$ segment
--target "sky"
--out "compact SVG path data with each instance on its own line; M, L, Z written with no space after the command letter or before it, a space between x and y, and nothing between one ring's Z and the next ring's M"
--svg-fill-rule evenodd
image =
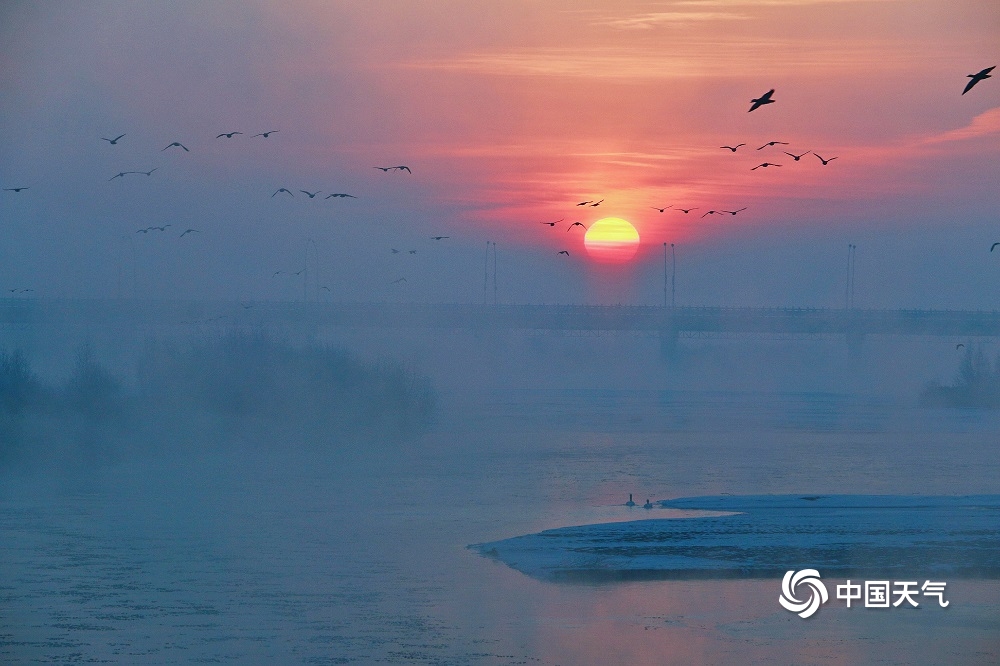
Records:
M451 302L492 301L493 258L487 271L487 243L496 243L497 299L502 302L663 304L664 243L674 244L678 305L844 307L848 244L856 244L856 306L996 309L1000 295L1000 254L988 250L1000 237L1000 74L961 94L972 73L1000 63L1000 5L990 0L872 0L470 1L340 2L3 3L0 16L0 187L30 189L0 192L0 288L13 297L298 299ZM588 256L580 227L606 217L624 218L638 229L641 247L630 262L607 266ZM772 88L775 102L748 113L751 101ZM402 164L412 171L374 169Z

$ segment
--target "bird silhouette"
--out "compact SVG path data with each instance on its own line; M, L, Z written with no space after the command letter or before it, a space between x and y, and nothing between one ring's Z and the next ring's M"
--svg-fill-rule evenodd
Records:
M788 155L793 158L794 161L800 161L800 159L804 156L808 154L812 151L807 151L804 153L797 155L794 154L786 151L782 151L787 155Z
M243 309L249 309L253 308L253 304L249 303L240 302L241 307L243 307Z
M290 196L294 197L294 194L289 190L283 187L280 187L273 195L272 193L272 198L278 194L279 193L284 192L288 194Z
M383 172L387 172L393 169L395 167L382 167L376 166L372 168L382 170Z
M657 207L651 207L651 208L660 212L660 213L664 213L666 209L671 208L671 206L666 206L661 208Z
M589 205L594 202L591 200L587 201L581 202L575 205L579 206L584 206Z
M166 146L163 150L162 148L161 152L166 150L171 147L180 147L186 152L190 152L183 144L177 141L175 141Z
M101 137L102 140L108 141L110 145L116 145L119 140L125 136L125 134L121 134L113 139L109 139L104 137Z
M313 193L303 190L298 190L302 193L306 194L310 199L314 198L321 192L319 191L315 191L317 192Z
M961 343L960 343L956 345L955 349L957 350L965 347L965 345Z
M108 180L110 181L108 182L115 180L113 179L122 178L126 175L132 172L120 172Z
M745 207L732 211L719 211L720 214L727 213L733 215L734 217L737 213L747 209L747 207Z
M411 169L407 166L403 165L398 165L400 166L391 167L395 170L403 171L404 170L407 172L412 174L412 173Z
M557 223L558 222L563 220L558 220L560 221L550 222L540 222L540 224L545 225L552 227L554 227Z
M976 84L983 80L991 77L990 73L996 66L992 66L993 67L986 68L975 74L967 75L970 79L963 91L962 94L963 95L970 91Z
M392 254L396 254L400 253L400 250L393 248L391 248L391 250Z
M592 208L593 207L596 207L600 205L604 200L605 199L602 199L594 203L590 204Z
M648 498L643 506L644 509L651 509L653 508L653 504L651 502Z
M786 142L778 141L771 141L766 143L755 150L762 150L763 148L770 147L776 145L790 145Z
M834 157L827 159L822 158L819 154L813 153L821 162L824 166L828 164L830 162L838 158L839 157Z
M201 233L200 230L190 228L186 230L178 237L182 237L181 238L190 233Z
M417 251L416 249L412 249L408 251L409 254L414 255L418 252Z
M232 132L227 132L221 133L216 136L217 139L222 137L231 138L235 135L242 135L243 133L238 131L234 131Z
M21 186L23 187L5 188L4 187L4 191L9 191L17 193L30 188L29 186Z
M563 255L569 256L570 253L568 251L562 250L563 251L559 251L558 254Z
M279 275L283 274L287 273L286 272L282 270L278 270L273 273L272 278Z
M991 252L993 252L996 247L999 246L1000 246L1000 242L996 242L991 246L990 251Z
M430 237L434 240L439 241L444 239L448 239L451 237L447 236L433 236L435 237Z
M779 167L783 165L773 163L765 162L764 162L752 168L751 170L755 170L759 168L766 168L772 166L777 166Z
M149 176L159 168L157 167L155 168L154 168L149 171L134 171L126 172L124 173L140 174Z
M143 228L145 229L140 229L135 232L136 233L148 233L150 229L148 228Z
M578 221L573 223L568 227L567 232L571 230L575 226L579 226L586 230L586 226L582 223Z
M322 285L318 288L320 289L327 290L325 291L331 292L331 290L328 286Z
M735 153L739 147L746 145L746 143L740 143L735 146L727 146L729 145L720 146L720 148L728 149L733 152Z
M344 193L333 193L324 198L326 199L333 198L358 198L353 195L348 194Z
M624 504L629 507L633 507L637 505L636 504L633 500L633 496L630 492L628 501Z
M775 101L772 97L775 91L773 88L760 97L751 100L752 105L748 112L751 112L764 105L774 103Z
M722 214L718 211L712 210L710 210L706 212L700 217L704 218L705 216L712 215L719 213Z
M264 139L269 138L270 134L278 132L280 130L270 130L272 131L262 132L260 133L252 136L251 138L261 137L266 138Z
M404 277L402 277L392 282L391 284L398 284L404 282L406 282L406 278Z
M683 209L685 208L681 208L675 209L683 213L687 214L691 212L692 210L696 210L698 208L696 207L692 207L694 208Z
M161 232L165 232L166 228L173 226L170 224L165 224L167 225L159 226L152 226L147 229L152 230L156 230Z

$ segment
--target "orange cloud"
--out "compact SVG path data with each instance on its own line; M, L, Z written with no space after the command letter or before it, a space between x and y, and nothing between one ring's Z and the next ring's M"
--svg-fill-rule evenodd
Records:
M925 144L934 144L978 138L996 134L1000 134L1000 107L996 107L977 116L966 126L926 138L921 142Z

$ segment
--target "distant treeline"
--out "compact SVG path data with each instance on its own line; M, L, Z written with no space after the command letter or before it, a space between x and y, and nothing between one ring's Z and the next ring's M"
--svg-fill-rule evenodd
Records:
M428 380L394 363L363 363L341 350L319 345L296 346L263 334L232 334L185 344L149 342L137 360L135 377L120 377L106 368L87 346L81 347L66 383L53 385L40 380L23 353L0 350L0 463L16 458L57 458L71 451L95 460L137 449L247 441L273 446L297 446L305 443L335 446L347 435L360 435L390 438L417 433L429 424L436 402Z
M1000 408L1000 353L991 363L983 349L970 347L966 348L956 379L952 385L946 386L934 381L926 387L921 397L923 404L927 406L981 408Z

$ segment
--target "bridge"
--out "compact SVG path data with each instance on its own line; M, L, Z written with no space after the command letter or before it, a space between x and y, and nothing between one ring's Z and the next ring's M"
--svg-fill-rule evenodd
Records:
M205 326L247 328L281 327L306 331L327 327L428 328L481 331L499 330L647 332L659 335L667 353L681 337L753 334L764 337L803 336L842 336L853 349L868 335L935 336L958 338L1000 337L1000 311L818 309L814 308L611 306L567 305L515 305L295 302L174 301L37 299L0 298L0 328L29 330L64 327L99 327L103 329L171 330Z

